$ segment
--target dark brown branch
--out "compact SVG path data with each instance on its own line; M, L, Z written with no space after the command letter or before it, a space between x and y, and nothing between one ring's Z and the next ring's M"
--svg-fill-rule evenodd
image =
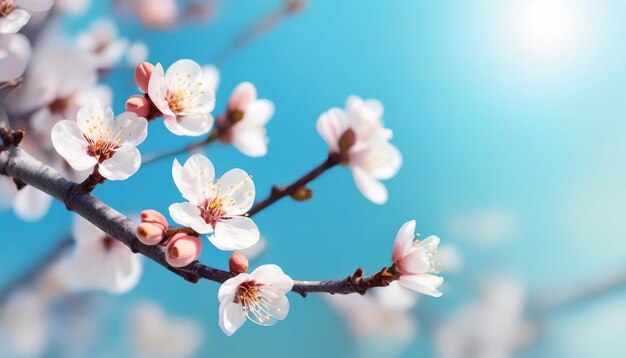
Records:
M248 213L251 216L263 210L274 203L283 198L291 195L301 188L324 173L324 172L340 163L341 156L339 154L331 153L324 162L319 165L291 184L285 187L273 187L269 197L255 204Z
M167 264L163 250L160 246L149 246L142 243L136 238L136 224L126 217L89 193L80 190L79 184L73 183L66 179L54 169L35 159L19 147L12 146L0 155L0 174L19 179L32 186L47 193L65 204L68 210L75 212L102 230L112 237L128 246L133 252L142 254L190 282L196 283L200 278L222 283L235 275L230 272L206 266L197 261L183 268L174 268ZM362 293L372 287L386 286L392 278L388 278L388 269L384 269L374 275L367 277L362 277L362 271L358 269L355 274L345 279L336 281L296 281L292 290L304 296L310 292L321 292L335 294ZM297 184L302 185L320 175L323 169L319 172L316 171L300 180L306 181ZM326 168L335 160L329 160L318 168Z

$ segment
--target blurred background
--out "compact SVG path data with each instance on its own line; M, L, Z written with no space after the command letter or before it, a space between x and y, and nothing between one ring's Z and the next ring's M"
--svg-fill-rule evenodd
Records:
M626 120L626 79L625 2L616 0L336 1L308 1L286 11L284 1L177 1L178 17L168 22L152 24L139 17L132 1L94 1L78 11L53 10L58 30L71 42L97 19L110 18L122 37L147 45L149 61L167 66L183 57L218 66L221 77L214 114L222 113L233 87L246 80L255 83L260 97L273 100L277 111L268 125L269 153L263 158L248 158L229 145L212 145L205 150L219 175L236 166L254 175L258 198L266 197L272 185L289 183L325 159L328 148L314 128L318 116L331 107L343 107L349 95L380 99L385 106L384 123L395 132L392 142L403 153L404 165L398 175L387 183L389 202L379 207L361 196L346 168L334 168L310 185L315 198L302 204L286 199L255 217L266 244L251 261L251 267L274 262L296 279L341 279L360 266L370 273L388 264L395 235L403 223L415 218L419 234L440 236L444 281L442 298L423 296L401 308L381 292L341 300L313 294L304 299L292 293L289 318L268 329L249 323L229 338L218 327L217 283L189 284L149 260L143 260L145 270L137 287L123 296L94 292L71 295L52 305L37 305L37 290L21 289L2 303L1 356L203 356L226 357L260 356L417 357L621 357L626 351L626 203ZM25 222L10 209L0 212L2 240L0 287L13 281L71 232L73 216L55 201L46 216L35 222ZM163 212L180 197L170 175L170 159L146 166L126 182L108 182L95 190L95 195L130 217L149 207ZM130 66L118 66L98 78L113 89L114 112L123 112L126 99L137 92ZM139 147L144 154L190 143L190 138L175 137L159 123L149 125L150 137ZM225 269L228 255L206 244L201 262Z

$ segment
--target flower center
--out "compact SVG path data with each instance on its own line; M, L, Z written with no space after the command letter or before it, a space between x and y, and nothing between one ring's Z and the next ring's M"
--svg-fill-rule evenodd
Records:
M68 98L60 98L56 99L47 106L52 114L60 114L64 113L67 108L68 108L70 103L70 99Z
M182 112L184 108L184 101L186 97L185 91L179 89L172 91L168 91L166 97L169 107L176 115Z
M201 213L201 217L205 220L206 223L214 227L219 218L223 217L226 213L225 208L224 210L222 202L219 198L215 198L211 200L205 199L203 203L200 205L198 207Z
M87 154L98 159L98 162L101 163L106 160L111 158L115 153L116 150L120 147L119 144L120 140L118 139L115 141L100 139L95 140L86 136L84 136L88 144L87 150Z
M14 0L0 0L0 15L7 17L16 7Z
M105 251L109 251L113 247L115 243L115 238L114 240L111 236L107 236L102 239L102 243L105 249Z
M248 319L260 325L266 325L268 322L273 320L273 316L280 311L280 308L273 306L271 300L261 294L260 287L263 285L252 280L241 283L238 287L235 294L234 301L236 303L241 303Z

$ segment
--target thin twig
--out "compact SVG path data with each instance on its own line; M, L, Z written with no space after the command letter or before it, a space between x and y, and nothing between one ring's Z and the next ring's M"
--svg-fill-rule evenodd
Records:
M201 141L192 143L176 149L155 153L150 153L145 156L142 165L146 165L164 159L188 152L192 152L200 149L207 146L219 138L219 130L216 128L210 135Z

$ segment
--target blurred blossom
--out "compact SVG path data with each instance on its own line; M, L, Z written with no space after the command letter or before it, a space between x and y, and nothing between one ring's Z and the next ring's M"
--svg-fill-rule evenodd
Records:
M104 18L93 22L87 31L81 34L77 37L76 42L78 47L86 57L93 67L100 70L112 69L120 60L129 47L127 39L118 37L118 31L115 24L112 20Z
M178 357L183 358L195 356L201 347L204 334L202 327L199 322L186 318L168 317L159 306L151 302L142 302L134 307L130 315L128 334L134 352L133 356L140 357L160 358Z
M31 186L26 186L18 191L16 185L11 178L4 176L0 176L0 209L12 208L15 213L20 219L31 222L39 220L45 216L49 209L52 202L52 197L45 193Z
M409 310L417 303L417 295L401 286L396 281L389 286L372 290L363 296L356 294L326 296L331 304L347 321L350 332L356 343L361 356L372 357L392 357L401 355L414 337L417 330L416 323Z
M127 65L133 68L137 66L141 63L147 60L149 51L147 45L142 42L135 42L129 46L126 57Z
M458 272L462 269L463 265L463 258L461 253L456 246L450 245L446 245L439 248L438 251L440 265L442 272L450 273L454 273Z
M32 290L22 290L11 295L8 299L0 308L0 352L2 356L23 357L38 357L43 355L48 344L49 336L50 321L48 303L39 292Z
M0 34L0 82L9 81L18 78L24 73L31 55L31 48L30 44L25 36L21 34L10 34L4 35Z
M216 66L212 65L206 65L202 67L202 72L204 80L209 88L211 88L216 93L220 83L220 74L219 70Z
M236 252L239 252L245 255L249 260L253 260L257 258L267 251L268 241L265 236L261 236L261 238L252 246L246 249L240 250L236 250Z
M469 304L454 314L448 321L441 323L436 332L436 345L439 358L472 358L513 357L516 351L530 344L535 335L535 326L524 317L526 294L522 285L517 282L502 278L486 282L479 300Z
M402 164L402 156L398 149L388 142L392 137L392 131L384 126L382 119L383 111L383 104L376 99L364 100L356 96L350 96L347 101L345 111L338 108L332 108L320 116L317 122L317 130L329 147L329 152L347 154L347 164L351 169L357 187L366 198L377 204L385 204L388 199L388 193L386 187L379 181L393 178L399 170ZM353 137L347 136L351 129Z
M49 10L53 4L53 0L0 0L0 34L16 33L27 23L31 16L31 12L43 12Z
M84 13L88 9L91 4L91 0L54 0L54 5L55 9L68 14L76 16Z
M141 256L132 253L130 249L122 243L112 238L98 228L81 217L75 215L73 234L76 246L73 252L70 256L63 259L58 268L58 274L67 288L74 291L103 290L112 294L123 294L133 289L139 281L142 271L142 265Z
M492 245L503 241L512 239L519 233L520 229L519 219L516 214L508 210L503 209L499 210L477 210L454 216L449 221L449 227L452 236L460 239L464 239L485 245Z
M136 5L137 6L136 10L139 18L145 26L153 28L164 28L172 26L177 22L178 16L178 7L175 0L137 0Z

